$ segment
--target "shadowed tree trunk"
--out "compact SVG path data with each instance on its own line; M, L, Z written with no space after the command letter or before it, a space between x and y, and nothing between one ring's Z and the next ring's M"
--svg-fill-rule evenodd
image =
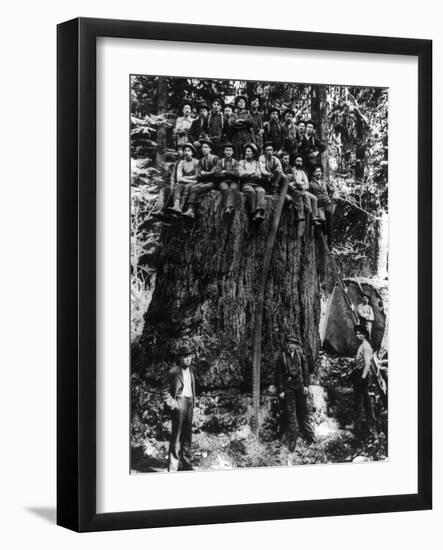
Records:
M157 111L159 115L167 112L168 92L167 77L158 77L157 92ZM156 156L156 163L159 167L164 161L165 157L165 153L167 146L167 131L166 126L162 124L158 129L157 134L157 142L158 146Z
M158 256L156 285L151 304L146 314L140 361L136 367L147 378L158 384L172 358L171 353L178 340L186 340L196 352L196 379L202 388L223 388L240 387L250 392L252 388L252 361L254 321L257 292L262 268L266 243L277 201L275 197L268 197L264 222L258 228L249 221L242 194L231 223L222 222L223 211L219 192L214 191L205 197L199 209L195 222L185 220L173 222L162 230L160 251ZM275 355L286 334L291 331L300 337L311 369L318 352L319 340L318 330L320 306L317 249L311 226L307 224L303 236L295 223L293 210L284 209L276 237L265 291L263 315L261 386L266 386L273 382Z

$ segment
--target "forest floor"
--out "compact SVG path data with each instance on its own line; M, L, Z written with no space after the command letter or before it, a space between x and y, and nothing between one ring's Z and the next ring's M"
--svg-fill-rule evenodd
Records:
M387 459L387 414L380 403L374 390L372 396L377 418L377 428L370 431L363 423L357 430L345 429L352 420L352 403L353 391L348 377L351 360L322 353L319 360L314 385L310 386L309 405L317 441L308 444L299 436L294 452L289 452L285 435L279 434L282 420L281 404L271 389L262 392L260 416L260 437L256 438L251 429L252 407L252 396L235 391L214 393L203 393L199 396L194 413L192 450L194 470L219 470L271 466L378 461ZM133 417L131 444L131 473L167 471L170 424L170 420L164 409L158 390L147 389L144 382L134 380L138 389L135 396L136 412Z

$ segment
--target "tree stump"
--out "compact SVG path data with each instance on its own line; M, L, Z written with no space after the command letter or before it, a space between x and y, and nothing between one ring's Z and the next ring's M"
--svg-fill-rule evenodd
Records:
M257 290L263 264L266 241L278 197L266 196L265 220L258 227L248 218L244 195L240 194L233 218L228 221L224 220L220 192L212 191L203 199L194 221L183 219L173 220L162 229L156 267L156 284L151 303L146 314L140 354L136 367L148 379L159 382L164 370L173 359L172 353L177 341L187 341L196 352L195 373L199 386L208 389L238 387L250 392L252 384L252 346ZM293 210L285 206L275 241L265 293L263 317L261 386L272 384L276 354L287 333L292 332L299 336L311 369L318 352L320 303L318 257L313 229L308 222L301 237Z

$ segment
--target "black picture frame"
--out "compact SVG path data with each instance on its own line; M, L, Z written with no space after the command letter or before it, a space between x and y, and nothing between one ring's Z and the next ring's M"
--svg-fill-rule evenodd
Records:
M58 255L57 326L57 454L57 524L78 532L326 516L431 509L432 503L432 44L429 40L287 31L134 21L79 18L58 25L57 166L58 193L57 206ZM416 494L236 505L97 514L96 508L96 251L96 42L97 37L165 40L206 43L416 56L418 60L418 406L418 489Z

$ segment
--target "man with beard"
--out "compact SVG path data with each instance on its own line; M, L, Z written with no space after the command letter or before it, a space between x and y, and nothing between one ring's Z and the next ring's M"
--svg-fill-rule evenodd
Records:
M321 223L318 212L318 208L317 197L313 193L309 192L309 181L303 166L303 157L297 153L294 160L293 175L293 180L289 184L291 191L288 188L288 193L292 196L293 190L299 193L301 193L306 212L312 215L312 218L315 225L320 225Z
M195 403L195 379L192 364L193 355L190 346L182 346L178 351L178 363L169 370L166 381L162 389L162 397L166 407L170 413L172 426L170 439L168 471L189 470L193 470L191 456L192 427L193 415L193 411Z
M244 150L244 159L239 161L239 175L242 186L242 190L246 197L246 203L251 219L255 222L260 222L264 220L265 198L265 189L260 185L261 181L261 173L259 164L257 160L257 146L254 144L246 144Z
M200 142L202 156L197 165L197 182L192 184L190 192L189 205L188 210L183 214L191 218L195 218L195 211L203 195L206 194L215 188L215 171L219 158L211 152L212 146L212 142L207 139L202 139Z

